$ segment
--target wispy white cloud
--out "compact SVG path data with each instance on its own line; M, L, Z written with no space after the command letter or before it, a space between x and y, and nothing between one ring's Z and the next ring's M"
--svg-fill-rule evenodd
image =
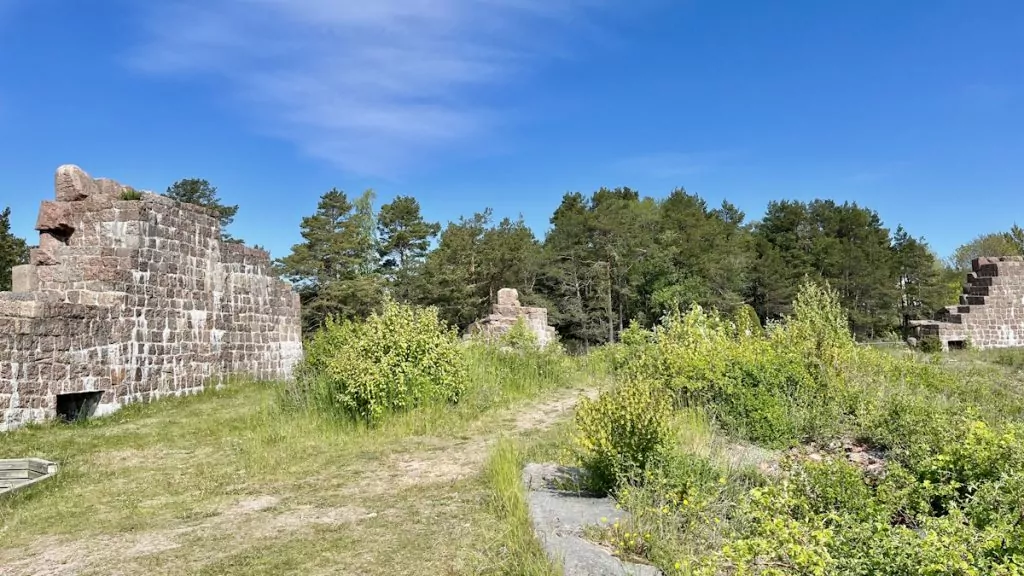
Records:
M195 0L145 8L146 43L132 56L132 65L148 73L181 76L206 74L218 80L254 117L261 129L294 142L307 153L333 162L351 172L387 176L449 145L469 143L491 132L500 112L488 106L486 93L520 79L557 48L550 40L587 22L587 15L606 0Z

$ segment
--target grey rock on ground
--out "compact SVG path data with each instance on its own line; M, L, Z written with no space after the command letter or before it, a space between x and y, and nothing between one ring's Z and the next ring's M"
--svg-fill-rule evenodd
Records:
M603 518L608 523L629 520L629 513L616 509L616 502L610 497L599 498L583 496L556 488L556 481L569 476L570 472L556 465L546 464L528 464L523 471L523 480L527 488L529 511L535 531L549 557L562 564L565 576L661 576L662 572L655 567L623 562L601 547L583 538L584 528L591 525L600 525Z

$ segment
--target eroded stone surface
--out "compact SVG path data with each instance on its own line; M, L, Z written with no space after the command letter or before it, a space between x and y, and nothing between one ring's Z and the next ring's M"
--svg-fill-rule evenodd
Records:
M478 321L471 326L468 332L472 335L479 335L487 339L497 338L506 333L522 318L526 323L529 329L536 335L539 346L544 347L555 340L556 336L555 328L548 325L547 309L536 307L525 307L520 304L517 289L503 288L498 291L497 300L492 307L492 314Z
M972 272L967 275L959 305L947 307L939 311L933 320L910 322L917 339L930 336L939 338L944 349L966 345L980 349L1024 346L1024 257L977 258L972 263Z
M302 354L298 296L288 284L273 276L268 253L242 245L220 242L219 221L211 210L146 193L137 201L124 201L113 193L125 187L108 179L98 183L78 167L62 165L55 178L57 202L44 202L40 217L40 247L32 252L32 263L14 270L14 293L0 293L0 430L55 416L56 394L102 391L99 412L106 413L125 403L199 391L208 382L233 374L245 374L262 379L287 378Z
M625 511L617 510L614 499L586 497L558 490L555 486L557 481L566 476L566 471L557 466L549 464L528 464L523 471L523 480L528 490L529 513L536 533L549 557L562 565L565 576L661 576L661 571L654 567L623 562L599 546L583 538L584 527L605 523L626 522L630 516Z

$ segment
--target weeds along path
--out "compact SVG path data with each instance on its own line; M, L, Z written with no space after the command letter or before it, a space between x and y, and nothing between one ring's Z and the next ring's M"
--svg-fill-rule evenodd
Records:
M597 386L589 382L574 389L563 389L470 419L436 427L429 421L403 421L374 433L271 414L272 396L268 391L237 390L132 409L92 426L45 428L12 436L13 442L0 447L0 457L23 452L54 455L66 463L53 483L32 494L0 502L0 576L104 574L498 574L502 526L488 510L488 490L481 474L488 451L501 437L552 433L569 418L579 397L596 395Z

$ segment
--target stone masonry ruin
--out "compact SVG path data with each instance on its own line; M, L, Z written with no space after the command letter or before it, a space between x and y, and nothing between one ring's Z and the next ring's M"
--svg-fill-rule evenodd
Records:
M497 301L492 307L492 313L488 316L471 325L467 331L467 336L478 335L486 339L497 339L512 329L521 318L525 321L528 328L535 334L539 347L544 347L555 340L556 334L555 328L548 325L547 309L535 307L525 307L520 304L517 289L503 288L498 291Z
M982 349L1024 346L1024 257L976 258L972 263L972 271L968 274L959 305L947 307L939 311L932 320L910 322L917 338L937 337L945 350L967 347Z
M39 246L31 251L30 264L13 269L13 292L0 293L0 431L59 416L70 417L83 410L103 414L131 402L191 393L232 374L242 374L261 379L287 378L302 355L299 298L290 285L272 275L269 253L240 244L223 242L216 212L147 192L131 201L131 190L109 179L93 179L76 166L61 166L55 177L56 201L43 201L38 218Z

